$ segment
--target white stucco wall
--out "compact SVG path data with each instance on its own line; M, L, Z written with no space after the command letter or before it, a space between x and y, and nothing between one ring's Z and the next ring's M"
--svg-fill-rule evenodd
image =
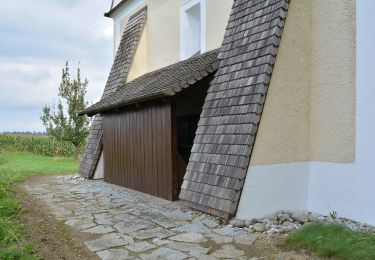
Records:
M339 215L350 217L354 219L375 225L375 208L374 204L375 194L375 152L374 154L375 140L374 136L375 130L375 122L374 118L375 106L375 89L373 85L373 74L375 70L374 60L375 56L374 45L375 47L375 18L372 12L375 7L375 2L371 0L357 0L357 56L356 64L357 68L356 81L356 130L355 163L342 164L313 162L311 165L310 175L308 208L313 211L327 211L328 206L333 210L337 211Z
M372 13L375 7L375 2L371 0L357 0L357 27L356 62L356 86L355 93L356 97L355 114L355 161L346 163L308 161L304 162L282 163L270 165L251 166L249 169L237 214L237 218L249 218L262 216L273 212L277 209L294 209L307 210L324 214L334 210L341 216L375 225L375 209L373 202L375 198L375 164L374 155L375 139L373 133L375 133L375 122L373 114L375 110L375 90L372 76L375 70L374 60L375 56L374 48L375 44L375 18ZM338 109L334 107L330 109Z
M237 213L237 217L241 219L248 219L265 216L276 211L281 209L290 210L297 210L306 208L308 197L308 187L309 167L308 163L300 162L302 163L292 163L276 164L264 166L250 166L248 170Z
M104 177L104 152L101 152L98 163L97 164L93 177L93 179L103 179Z

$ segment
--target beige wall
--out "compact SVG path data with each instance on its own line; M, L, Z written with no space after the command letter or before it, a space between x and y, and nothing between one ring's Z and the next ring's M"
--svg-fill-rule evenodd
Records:
M207 50L212 50L217 48L221 46L225 32L226 27L228 22L231 10L233 4L233 0L206 0L206 14L207 12L206 20L207 46Z
M137 2L132 0L129 5L125 4L122 9L118 11L113 15L114 19L121 16L120 23L121 31L116 33L122 34L129 18L132 14L146 5L148 6L147 31L147 44L143 45L141 49L147 48L147 56L139 54L135 56L134 66L131 70L131 76L132 80L136 76L142 75L145 71L149 72L180 61L180 26L179 22L180 16L180 8L186 0L146 0L142 3L130 13L124 16L121 15L132 4ZM206 43L207 51L220 47L225 31L233 0L206 0ZM140 50L137 52L144 52Z
M134 57L134 59L130 68L127 80L127 82L129 82L133 80L146 73L147 73L148 69L148 32L147 23L146 25L140 39L140 41Z
M281 45L279 49L261 121L252 156L251 164L260 164L275 163L289 161L303 161L310 159L310 122L309 118L310 108L310 94L311 84L310 75L311 69L310 60L311 38L311 1L299 0L293 0L288 13L287 21L283 32Z
M293 0L290 5L287 20L277 58L264 110L255 144L251 161L251 165L258 165L288 162L311 161L354 162L355 134L355 0Z
M313 160L326 161L353 162L355 155L355 65L355 25L355 0L314 0L312 8L313 14L313 19L312 74L311 125L313 130L311 134L311 151Z

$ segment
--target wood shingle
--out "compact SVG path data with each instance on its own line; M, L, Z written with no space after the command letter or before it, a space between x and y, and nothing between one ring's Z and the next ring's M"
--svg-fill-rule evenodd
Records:
M220 61L219 68L210 86L201 115L189 162L180 193L180 199L184 200L193 208L223 217L229 217L235 214L243 186L264 104L286 17L288 8L288 0L235 0L222 45L218 57Z
M80 114L85 114L92 115L122 107L135 103L139 103L168 96L172 96L178 93L206 77L215 73L219 64L217 58L219 51L220 50L216 49L211 51L168 66L152 72L147 73L136 79L127 83L122 87L107 96L97 103L82 111Z
M104 99L119 88L124 85L128 76L129 70L135 54L135 51L137 47L147 19L147 10L146 6L130 17L125 29L110 72L103 94L102 99ZM88 178L92 178L96 168L103 145L102 140L103 136L102 125L102 119L101 115L96 115L90 129L87 141L78 171L81 176Z

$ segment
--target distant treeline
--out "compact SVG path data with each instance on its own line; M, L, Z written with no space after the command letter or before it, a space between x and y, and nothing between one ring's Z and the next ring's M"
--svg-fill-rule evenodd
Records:
M25 152L30 152L36 154L44 155L49 156L72 156L75 150L74 146L69 142L62 141L58 141L48 136L42 134L38 135L31 134L20 134L19 132L16 134L0 134L0 150L7 150Z

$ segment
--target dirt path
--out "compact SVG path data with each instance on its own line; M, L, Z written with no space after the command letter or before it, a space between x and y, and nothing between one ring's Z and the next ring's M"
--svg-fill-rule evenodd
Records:
M24 209L19 215L20 220L24 223L24 228L26 241L31 243L37 247L39 256L46 260L63 260L61 259L73 260L98 259L95 253L91 252L83 245L79 242L85 234L81 232L76 232L68 227L61 221L57 220L42 203L39 202L17 186L16 188L17 194L17 199ZM36 176L27 180L27 182L32 182L38 179L40 177Z

